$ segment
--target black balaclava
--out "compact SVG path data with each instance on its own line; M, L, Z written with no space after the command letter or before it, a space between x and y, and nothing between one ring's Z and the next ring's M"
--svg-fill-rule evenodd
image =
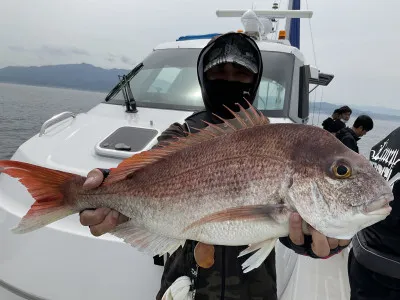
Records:
M261 78L263 69L261 54L257 44L247 35L240 33L228 33L218 37L210 42L200 53L197 64L197 71L202 93L204 103L207 111L218 115L225 118L230 118L234 117L223 107L224 104L231 109L237 112L239 109L236 103L240 104L245 108L249 108L244 98L252 104L255 98ZM205 72L211 68L222 63L235 63L248 69L255 74L255 78L253 82L249 83L243 83L238 81L218 80L209 80L205 78Z

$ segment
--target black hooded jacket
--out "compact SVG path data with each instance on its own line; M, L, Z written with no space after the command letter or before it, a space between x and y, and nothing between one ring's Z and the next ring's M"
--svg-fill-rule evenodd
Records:
M336 133L336 137L345 145L349 148L358 153L359 153L359 149L357 143L358 140L360 139L351 128L347 127L345 127L338 132Z
M334 123L334 119L333 121L332 117L329 117L325 119L322 123L323 130L324 129L328 131L332 133L331 128Z
M347 126L345 124L343 121L339 120L333 120L332 117L329 117L323 121L322 124L323 129L327 130L327 131L332 133L336 133Z

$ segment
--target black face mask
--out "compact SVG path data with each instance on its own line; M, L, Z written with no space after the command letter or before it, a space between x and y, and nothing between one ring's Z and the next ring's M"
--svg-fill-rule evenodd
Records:
M205 105L207 109L211 112L216 114L221 117L226 118L233 118L232 114L222 105L225 105L231 109L236 112L239 111L239 107L235 104L237 103L247 109L248 105L245 99L252 104L253 98L249 93L255 83L243 83L238 81L216 80L205 80L204 86L207 96L205 100Z

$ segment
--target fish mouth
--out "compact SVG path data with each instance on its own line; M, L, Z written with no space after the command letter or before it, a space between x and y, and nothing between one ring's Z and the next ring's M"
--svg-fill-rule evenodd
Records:
M368 203L364 206L364 213L367 215L389 215L392 209L389 203L394 200L393 194L386 194L382 196L377 200L373 200Z

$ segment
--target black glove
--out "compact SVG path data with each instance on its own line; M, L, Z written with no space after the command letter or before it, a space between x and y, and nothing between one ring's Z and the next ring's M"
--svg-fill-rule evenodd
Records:
M295 253L302 255L307 256L318 259L326 259L334 255L339 253L348 246L339 246L333 249L331 249L329 255L325 257L320 257L315 254L312 250L311 243L312 245L312 236L308 235L304 235L304 244L299 246L299 245L294 244L289 237L290 236L279 238L280 242L288 248L292 249Z
M104 180L110 173L110 169L108 169L96 168L101 171L104 177L103 182Z

